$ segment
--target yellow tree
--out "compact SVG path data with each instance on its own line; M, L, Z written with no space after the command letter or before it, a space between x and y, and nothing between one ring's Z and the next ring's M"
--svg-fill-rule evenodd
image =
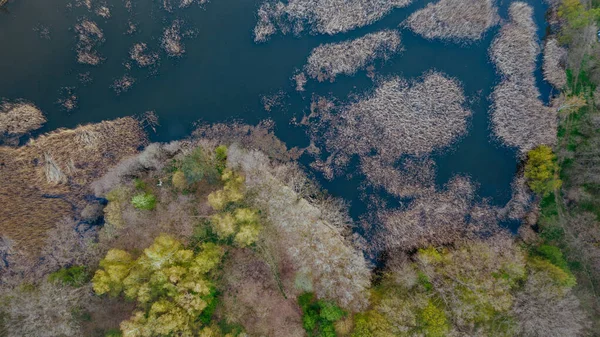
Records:
M121 323L121 329L125 337L167 336L193 336L202 328L196 319L213 299L214 293L210 273L220 262L224 252L223 248L211 243L205 243L197 253L184 247L180 242L168 235L161 235L155 239L154 243L144 251L140 257L134 260L128 252L116 249L110 250L105 258L100 263L100 267L93 279L93 288L97 295L107 294L114 296L124 293L126 297L138 301L138 308L131 318Z

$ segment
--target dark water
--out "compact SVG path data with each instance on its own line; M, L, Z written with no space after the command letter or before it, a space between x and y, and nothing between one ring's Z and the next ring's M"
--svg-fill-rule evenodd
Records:
M185 137L192 130L194 121L215 122L237 119L253 124L270 117L276 124L276 134L290 146L307 146L308 140L301 128L289 124L293 116L301 118L308 110L312 93L344 99L350 93L362 93L373 89L373 84L364 71L352 77L339 77L335 83L308 82L305 93L296 93L290 79L295 70L302 67L312 49L322 43L339 41L387 28L394 28L415 10L426 5L427 1L418 0L410 7L396 10L373 25L335 36L274 36L268 43L258 45L253 42L252 30L256 23L255 13L260 0L215 0L201 8L196 5L169 13L160 8L161 1L136 1L130 14L122 1L108 1L112 17L105 20L81 7L69 6L66 0L13 0L0 15L0 98L30 100L45 112L49 121L40 132L141 113L151 110L157 112L161 125L151 137L157 142ZM435 69L457 78L462 82L473 113L467 134L450 149L434 155L437 163L437 184L442 185L456 174L470 175L479 185L478 194L495 204L502 205L510 199L510 183L518 166L515 150L503 147L491 138L489 129L488 96L499 79L488 59L487 50L499 27L494 27L480 43L467 46L428 41L405 30L401 31L405 52L376 67L376 74L382 76L399 75L410 78L419 76L429 69ZM106 41L98 50L107 60L97 68L76 63L74 24L84 16L96 21L104 32ZM182 58L169 58L159 48L162 31L175 19L182 19L185 27L195 29L195 37L183 40L187 51ZM130 72L122 65L128 61L131 45L143 41L153 50L161 52L160 65L153 71L133 67ZM360 176L350 180L342 178L324 184L329 191L352 202L352 213L356 216L365 211L359 196ZM71 87L80 100L78 109L67 113L57 103L63 87ZM110 87L114 80L128 73L138 80L129 91L118 96ZM284 105L266 112L261 102L261 96L283 92ZM545 6L538 0L527 0L535 9L535 16L541 39L546 26L544 20ZM541 70L535 74L544 100L550 95L550 86L541 80ZM128 19L138 24L138 33L125 35ZM94 82L84 85L78 81L78 74L89 72ZM51 39L42 39L34 27L49 27ZM505 19L510 1L502 0L500 14Z

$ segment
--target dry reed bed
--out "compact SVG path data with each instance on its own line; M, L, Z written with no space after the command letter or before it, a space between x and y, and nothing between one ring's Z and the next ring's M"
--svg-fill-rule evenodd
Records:
M398 166L388 164L376 156L374 157L362 157L360 163L361 169L367 180L372 186L384 188L390 194L401 198L412 197L431 193L435 191L435 162L430 158L407 158L401 161Z
M0 140L5 136L9 138L18 137L41 127L47 120L43 114L42 111L32 104L22 101L18 101L13 103L7 102L0 104Z
M100 64L104 60L95 49L96 48L105 41L103 32L97 25L95 22L83 18L75 27L75 31L77 34L78 41L76 46L77 58L78 62L83 64L96 65Z
M146 67L151 66L155 64L159 61L159 57L158 53L154 52L148 52L148 48L146 43L135 43L130 50L130 58L138 64L138 66L143 68Z
M264 42L279 30L283 35L292 31L295 35L307 30L312 34L327 34L332 35L368 25L378 20L395 8L408 6L413 0L291 0L286 3L281 2L264 2L258 10L258 22L254 30L255 42Z
M539 144L553 145L556 140L556 130L557 124L555 111L543 105L539 98L540 94L535 84L534 72L536 59L539 52L539 47L537 43L536 28L532 18L533 10L529 5L521 2L515 2L510 7L509 12L511 21L503 27L490 48L490 56L500 74L503 78L502 82L496 86L491 96L492 104L492 128L495 135L506 145L519 148L522 155Z
M31 140L28 144L17 148L0 147L0 174L3 178L3 186L0 190L0 202L3 206L0 212L0 233L20 243L21 249L32 251L38 250L45 238L45 232L54 226L59 220L84 206L85 201L84 196L89 193L88 188L89 183L106 172L108 168L124 158L137 152L138 147L146 143L146 136L138 121L130 117L82 126L72 129L60 129Z
M182 37L181 28L182 22L178 20L174 20L172 24L164 30L163 35L161 42L162 47L169 56L174 57L179 57L185 53L185 47L182 41Z
M363 69L368 65L378 59L386 60L395 53L402 51L400 35L397 31L391 30L385 30L379 32L368 34L356 39L337 43L323 44L319 46L312 51L304 68L309 76L320 81L329 80L334 81L336 76L343 74L348 75L354 75L359 69Z
M463 42L479 40L487 30L499 22L498 10L494 3L494 0L441 0L436 3L430 3L424 8L412 14L403 24L408 27L416 33L423 36L428 39L440 38Z
M477 237L484 232L492 232L497 230L495 211L483 204L474 204L475 187L469 179L464 177L455 177L449 181L444 190L440 191L432 191L417 197L408 207L389 211L381 211L378 216L385 230L379 234L379 242L386 248L392 251L398 250L407 251L420 247L435 246L450 244L457 240Z
M559 46L558 41L554 38L550 38L546 41L543 56L543 69L544 79L557 88L563 88L567 82L564 66L566 62L567 50Z
M411 82L397 77L383 82L375 89L374 93L357 102L341 108L334 114L326 111L322 112L320 121L313 126L313 140L324 139L325 147L333 156L328 161L335 166L345 165L353 154L363 158L375 151L383 162L392 163L405 154L420 156L426 155L435 150L449 145L466 131L467 119L472 113L464 108L465 98L460 83L438 72L429 72L420 79Z

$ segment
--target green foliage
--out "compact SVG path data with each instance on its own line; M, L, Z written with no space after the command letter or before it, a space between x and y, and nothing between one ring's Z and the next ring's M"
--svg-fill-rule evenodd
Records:
M450 329L449 326L448 320L444 311L438 307L430 300L426 307L419 313L418 318L418 322L420 329L425 336L430 337L442 337L446 335Z
M116 329L111 329L107 331L106 332L104 335L106 337L122 337L123 335L120 330Z
M199 330L212 314L202 315L205 310L214 310L211 306L216 296L210 274L220 262L223 255L223 248L211 243L204 243L198 253L184 248L180 242L167 235L163 235L156 238L153 244L137 259L133 259L130 254L122 250L112 249L100 263L100 268L92 279L94 292L99 295L108 294L116 297L123 292L128 299L137 301L139 310L135 311L130 319L121 323L121 329L124 337L137 336L157 336L192 335Z
M334 303L322 300L316 300L316 299L313 293L304 293L298 297L298 302L303 314L302 318L304 330L305 329L309 337L315 336L324 337L334 337L336 336L334 323L345 317L347 313Z
M138 178L135 178L134 181L134 185L137 190L146 190L147 188L147 184L142 180Z
M568 263L563 256L562 252L558 247L544 244L537 247L536 251L539 255L548 260L553 264L562 269L566 271L569 271Z
M426 291L429 291L433 289L433 286L428 277L423 272L419 271L417 275L417 282L422 286L423 286Z
M153 194L147 193L142 193L134 196L131 200L132 205L136 208L138 209L145 210L152 210L155 208L156 204L156 198Z
M528 160L525 166L525 177L527 178L529 187L536 193L545 196L560 188L562 182L558 177L558 166L556 162L556 158L551 148L545 145L541 145L528 152Z
M54 282L59 282L63 284L75 287L80 287L87 283L90 279L90 274L85 266L71 266L73 267L63 268L49 275L49 281Z
M567 289L569 289L576 285L576 280L574 276L570 271L566 271L559 267L553 264L548 260L536 257L532 257L528 262L528 267L534 270L546 273L555 284L560 287Z
M219 145L215 150L215 166L219 174L222 175L224 172L226 168L227 152L227 147L224 145Z
M559 17L565 20L570 27L575 29L582 28L595 22L600 19L600 9L596 8L586 9L580 0L563 0L561 5L560 5L557 13Z
M205 179L210 183L214 183L218 181L219 173L210 157L202 147L198 147L183 159L181 163L181 170L184 174L189 184L195 183Z

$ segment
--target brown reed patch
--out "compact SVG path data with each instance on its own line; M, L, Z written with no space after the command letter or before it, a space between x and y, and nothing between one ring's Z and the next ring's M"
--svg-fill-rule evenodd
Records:
M90 194L88 185L92 181L101 176L112 166L125 157L137 152L138 147L146 143L146 136L138 121L129 117L82 126L73 129L61 129L42 135L23 146L17 148L7 147L0 147L0 175L3 179L0 195L0 202L3 206L0 210L0 233L16 241L22 249L34 252L40 248L45 238L45 232L56 224L61 219L84 207L85 203L84 196Z
M442 0L434 4L430 3L424 8L414 13L403 23L416 33L423 36L428 39L432 39L437 38L454 40L460 42L466 42L479 40L488 29L498 23L499 17L497 13L498 9L494 4L494 0Z

